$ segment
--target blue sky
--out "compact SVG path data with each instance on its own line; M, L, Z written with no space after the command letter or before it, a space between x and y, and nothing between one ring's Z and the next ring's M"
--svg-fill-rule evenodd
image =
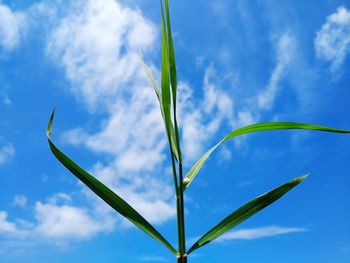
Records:
M58 163L49 151L45 136L45 127L52 109L57 107L53 135L54 141L71 157L127 200L175 245L176 241L176 225L174 199L166 140L156 98L139 62L138 49L142 51L155 76L159 77L160 61L160 18L158 2L147 0L59 1L2 1L0 7L0 262L8 263L35 262L175 262L168 251L120 217L92 194ZM349 103L350 4L346 1L226 1L170 1L179 79L179 120L186 171L203 152L232 130L242 126L261 121L296 121L350 129ZM312 132L285 131L249 135L225 144L210 158L186 193L186 233L190 243L235 209L251 199L293 178L308 173L312 174L307 180L280 200L242 224L219 240L193 253L190 262L252 262L346 263L350 258L350 178L349 174L350 136Z

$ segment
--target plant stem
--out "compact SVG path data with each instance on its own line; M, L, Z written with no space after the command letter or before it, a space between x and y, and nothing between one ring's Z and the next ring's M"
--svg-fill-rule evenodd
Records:
M181 225L180 214L181 214L180 209L181 211L180 206L179 199L178 197L180 196L179 191L180 193L179 188L177 178L175 162L173 153L172 152L171 145L170 148L171 156L172 168L174 184L176 199L177 217L177 221L178 239L178 247L180 252L181 250L181 237L180 239L181 234L181 230L180 223Z
M187 263L187 255L185 255L181 257L179 257L178 256L177 263Z
M184 258L184 256L186 252L185 233L185 229L184 212L184 200L183 182L183 171L182 164L183 163L179 162L179 196L178 200L180 209L179 210L180 213L178 217L180 221L180 224L178 224L180 228L180 232L179 230L180 236L179 235L180 238L179 243L181 243L181 246L179 246L180 258Z

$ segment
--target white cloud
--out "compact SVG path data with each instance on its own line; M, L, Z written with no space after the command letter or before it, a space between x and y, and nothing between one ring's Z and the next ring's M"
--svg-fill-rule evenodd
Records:
M0 137L0 165L5 163L9 161L15 154L15 149L12 143L4 142L3 142Z
M288 33L284 33L279 39L277 44L276 65L272 73L268 84L262 92L258 96L258 104L261 110L270 110L272 107L278 93L279 86L280 82L286 74L287 67L292 60L295 48L295 41L293 37Z
M274 236L287 234L307 231L307 229L303 228L291 227L269 226L264 227L247 229L243 229L229 232L225 234L217 240L222 242L232 240L245 240L260 239L262 238Z
M22 195L16 195L14 198L13 202L12 203L13 206L23 207L22 208L26 206L27 202L27 200L26 196Z
M106 217L101 220L92 217L86 209L67 205L53 205L55 204L37 202L35 205L35 212L37 221L37 225L35 230L38 234L47 238L66 239L74 238L75 239L83 239L88 238L97 233L102 232L108 232L112 230L114 226L114 219Z
M16 224L12 222L8 221L7 216L8 216L6 211L0 211L0 234L17 234L18 232L17 227L16 229Z
M220 76L213 66L208 66L205 71L203 83L203 97L198 99L194 97L189 85L185 83L181 83L179 90L179 122L181 126L182 138L184 157L187 161L192 161L199 157L199 155L204 153L204 146L208 146L208 142L218 131L224 124L230 127L234 127L234 104L228 93L224 91L224 87L221 87L222 84L219 79L224 76ZM228 90L233 87L226 87Z
M17 218L12 222L7 219L7 212L0 210L0 234L4 234L9 237L15 238L19 238L24 241L33 240L51 240L58 244L62 244L59 242L67 242L78 239L87 239L98 233L107 233L113 230L116 224L116 218L109 215L99 213L93 208L76 206L69 204L72 201L70 195L63 193L58 193L49 197L46 202L36 202L33 210L35 220L29 221ZM24 207L28 200L23 196L16 196L13 205Z
M331 70L334 71L340 67L349 51L350 39L350 11L343 6L340 6L335 13L332 14L327 17L327 21L317 33L314 42L317 58L325 60L331 63Z
M149 20L145 19L140 11L128 8L113 0L91 1L77 1L72 5L71 12L59 22L58 26L54 29L47 48L48 54L64 67L67 79L72 82L72 91L91 107L115 102L115 96L131 94L136 86L144 85L143 71L139 66L138 49L147 50L153 43L155 36L155 28Z
M21 12L13 12L9 7L5 5L0 3L0 45L6 50L11 50L16 47L20 39L22 32L25 27L25 15Z

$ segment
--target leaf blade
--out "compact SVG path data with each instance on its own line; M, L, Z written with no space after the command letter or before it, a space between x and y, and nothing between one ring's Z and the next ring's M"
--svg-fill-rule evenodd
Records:
M327 132L344 133L350 134L350 131L346 130L338 129L325 126L309 124L302 123L288 122L267 122L263 123L259 123L246 126L238 129L232 132L227 135L218 143L208 150L205 154L200 157L196 163L195 163L187 174L184 180L184 188L186 190L196 176L201 168L214 150L222 144L227 141L241 135L258 132L277 130L290 130L294 129L301 130L311 130Z
M178 153L178 161L182 163L182 155L180 146L179 131L176 114L177 110L177 105L176 107L177 99L177 79L176 60L173 40L171 27L170 16L169 5L168 0L165 0L166 20L166 25L167 31L166 29L167 36L168 50L169 68L172 96L173 113L175 132L175 137L176 149Z
M168 0L165 0L166 19L167 31L167 36L169 53L169 57L170 75L171 82L172 92L174 107L176 108L177 88L177 81L176 62L175 53L171 27L170 18L169 5Z
M48 140L51 151L58 160L83 183L115 210L134 224L147 234L168 248L175 256L177 252L174 248L154 227L133 208L125 201L115 193L102 183L83 169L72 160L60 150L54 144L51 139L52 126L54 117L54 111L53 111L50 118L46 131L46 135Z
M308 177L305 175L294 179L264 194L257 197L239 208L232 213L210 230L204 235L188 250L187 254L189 254L195 250L209 243L225 233L231 229L249 218L276 201Z

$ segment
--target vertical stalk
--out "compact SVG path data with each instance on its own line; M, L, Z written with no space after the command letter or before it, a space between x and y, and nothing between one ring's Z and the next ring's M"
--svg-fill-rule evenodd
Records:
M187 263L187 255L182 256L184 257L179 257L178 256L177 263Z
M172 167L174 183L176 198L177 219L177 223L178 239L178 248L180 252L181 250L181 238L180 240L181 233L181 229L180 222L181 224L180 216L181 212L180 205L178 197L180 195L179 192L180 192L179 189L176 172L175 162L171 147L170 146L171 155Z
M183 177L183 173L182 162L179 162L179 199L180 213L179 217L180 223L179 225L181 229L180 230L180 237L181 237L180 241L181 245L179 250L180 254L180 259L183 259L180 262L184 263L187 262L185 235L185 229L184 210L184 204Z

